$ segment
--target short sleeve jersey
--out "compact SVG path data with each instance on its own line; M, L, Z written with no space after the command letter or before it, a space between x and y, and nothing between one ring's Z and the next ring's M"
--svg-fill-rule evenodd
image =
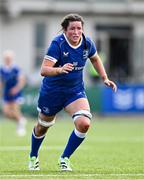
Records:
M20 70L17 66L13 66L10 68L4 67L4 66L0 68L0 78L3 85L3 90L4 96L10 95L9 94L10 89L14 87L18 82L18 78L20 71Z
M54 90L52 91L63 90L73 90L77 89L84 88L83 75L83 70L86 63L87 59L93 56L97 53L96 47L94 43L90 38L86 37L86 39L82 38L81 41L78 46L72 46L67 39L64 33L55 38L54 39L51 44L47 51L47 52L44 58L52 61L55 62L55 67L62 67L65 63L70 63L74 65L74 69L70 72L67 74L62 74L50 77L44 77L41 89L41 92L48 92L48 90ZM85 47L85 42L87 46L87 48L85 48Z

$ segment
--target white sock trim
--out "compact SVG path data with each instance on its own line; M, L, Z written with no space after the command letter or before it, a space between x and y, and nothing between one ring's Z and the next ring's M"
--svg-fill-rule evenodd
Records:
M79 132L75 127L74 131L77 137L78 136L80 138L85 138L87 133L83 133Z
M37 139L41 139L46 136L45 135L45 134L39 137L36 136L34 132L34 129L32 132L33 136Z

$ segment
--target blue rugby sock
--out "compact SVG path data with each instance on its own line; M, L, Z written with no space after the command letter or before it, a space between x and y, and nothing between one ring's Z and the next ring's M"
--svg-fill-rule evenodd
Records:
M35 134L34 129L32 134L31 141L31 148L30 157L34 157L33 156L37 157L38 156L38 152L42 142L44 140L45 136L45 135L40 137L36 137Z
M70 136L67 144L63 153L61 157L63 157L61 158L68 157L68 159L79 146L83 141L85 138L86 133L81 133L79 132L75 129Z

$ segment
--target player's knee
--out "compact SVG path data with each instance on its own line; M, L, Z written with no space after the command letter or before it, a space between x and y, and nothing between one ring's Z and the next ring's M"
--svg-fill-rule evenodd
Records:
M81 118L78 118L80 119L75 122L77 128L83 132L87 132L90 127L90 120Z
M37 126L36 124L35 131L35 135L39 137L44 135L44 133L45 135L49 127L53 126L55 123L55 117L52 121L48 121L45 119L46 120L42 120L45 118L42 119L39 115Z
M44 120L43 119L39 117L38 119L38 123L43 127L48 128L54 125L55 123L55 117L54 119L50 121Z
M76 112L72 115L73 120L75 121L80 117L85 117L91 120L92 116L93 115L89 112L91 111L85 110L80 110Z
M75 124L78 128L79 129L83 131L84 132L85 132L89 129L90 125L90 121L92 117L91 113L87 110L81 110L73 114L72 118L73 118Z
M48 128L41 126L39 123L35 126L34 131L35 136L40 137L46 134Z
M82 126L83 130L86 131L90 128L90 121L87 121L83 123Z

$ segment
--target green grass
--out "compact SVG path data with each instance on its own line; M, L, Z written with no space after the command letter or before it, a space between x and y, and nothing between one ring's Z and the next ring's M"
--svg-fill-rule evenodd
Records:
M97 117L92 121L92 125L84 142L74 154L71 158L71 161L73 165L73 171L61 173L58 168L57 163L59 157L62 152L69 135L73 128L73 124L70 119L62 120L59 118L55 125L50 129L44 141L39 154L40 164L41 170L37 172L31 172L27 169L30 146L31 133L33 126L36 122L29 120L27 127L28 131L26 137L17 137L15 130L17 126L12 122L5 120L0 121L0 179L68 179L72 180L83 179L91 180L96 179L130 179L128 180L137 179L144 179L144 120L141 118L128 118L130 117L122 118L101 118Z

